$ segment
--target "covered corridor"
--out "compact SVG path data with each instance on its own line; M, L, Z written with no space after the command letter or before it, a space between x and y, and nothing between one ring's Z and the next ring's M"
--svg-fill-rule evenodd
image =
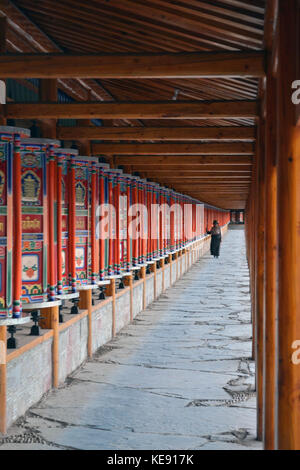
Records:
M261 448L268 450L300 450L300 4L300 0L48 0L3 0L0 4L0 430L3 446L20 445L9 441L24 440L25 446L121 448ZM207 252L213 238L216 258L221 234L225 236L220 259L212 259ZM243 225L245 230L227 231L232 223Z
M160 296L158 300L136 317L133 323L122 330L115 339L99 350L96 355L70 377L65 386L51 393L36 406L31 409L19 425L13 426L0 449L43 449L47 448L100 449L260 449L262 444L256 440L256 402L254 388L255 365L251 359L252 349L252 336L248 270L246 261L244 231L242 226L240 230L229 230L223 240L220 259L215 259L207 253L172 287Z

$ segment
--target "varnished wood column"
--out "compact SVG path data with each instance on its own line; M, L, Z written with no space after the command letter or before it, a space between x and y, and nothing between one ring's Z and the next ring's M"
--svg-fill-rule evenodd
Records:
M278 83L278 126L277 130L278 148L278 360L277 364L278 372L278 389L276 435L276 445L278 450L300 450L300 445L300 306L300 197L300 130L296 128L296 108L291 99L292 82L300 77L297 62L300 52L299 27L300 11L299 0L279 0L279 24Z
M7 326L0 326L0 433L4 434L6 431L6 398L7 392L6 388L7 380L6 376L7 370L6 357L7 351L6 347L7 337Z
M39 98L41 102L57 102L57 79L41 79L40 81ZM56 119L46 119L42 121L40 123L43 138L49 138L56 139Z
M265 164L266 175L265 194L265 298L264 296L265 308L264 343L264 357L263 406L264 410L263 419L263 441L265 450L273 450L275 447L275 412L276 390L275 386L276 382L276 277L277 267L276 263L277 249L277 211L276 207L277 199L277 179L276 156L276 80L272 75L270 66L267 78L266 103L266 119Z
M88 357L90 357L91 358L93 353L92 346L93 339L92 334L92 291L93 290L89 289L88 290L84 290L80 291L79 302L79 308L81 309L88 310L88 338L87 345Z
M258 167L257 178L257 195L256 218L256 251L255 296L255 342L256 374L257 411L257 436L258 440L262 440L263 430L263 371L264 335L264 242L265 220L264 208L265 188L264 180L265 176L264 147L264 135L265 123L261 118L258 132L257 151L257 163Z

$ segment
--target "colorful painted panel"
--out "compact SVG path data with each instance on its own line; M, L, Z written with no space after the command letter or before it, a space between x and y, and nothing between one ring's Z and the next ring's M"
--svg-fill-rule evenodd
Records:
M88 262L89 258L88 254L90 242L89 237L89 214L90 192L90 183L89 170L90 164L86 161L80 161L76 159L75 168L75 190L76 212L76 239L75 262L77 283L84 285L89 283L90 275L90 267Z
M22 201L22 302L25 303L47 301L47 189L46 170L47 145L39 144L29 141L21 141L21 160L22 164L21 175Z

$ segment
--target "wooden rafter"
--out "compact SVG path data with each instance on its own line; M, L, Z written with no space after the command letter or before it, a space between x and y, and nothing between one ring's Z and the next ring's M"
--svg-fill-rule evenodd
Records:
M104 118L109 119L120 118L147 119L198 119L207 118L211 119L222 118L255 118L258 114L258 101L211 102L173 102L117 103L103 102L99 103L91 102L86 102L66 104L54 103L14 103L6 105L6 114L7 118L21 119L26 118L37 118L41 119L46 118L76 118L83 119Z
M100 154L103 155L155 155L254 155L254 147L252 143L237 142L239 143L216 142L218 143L167 143L141 144L107 143L93 144L93 153L96 155Z
M265 76L264 55L260 52L238 52L227 53L218 52L208 53L182 53L138 54L122 55L118 54L110 55L91 54L85 55L48 54L5 54L0 56L1 77L6 78L100 78L116 78L120 79L129 78L163 78L172 79L181 78L222 77L261 77Z
M126 128L114 127L59 127L57 135L61 140L75 140L81 138L92 140L96 139L101 140L145 140L154 141L158 140L164 141L215 140L224 140L253 141L256 134L255 127L227 127L223 128L217 127L169 127L165 128L159 127L130 127Z

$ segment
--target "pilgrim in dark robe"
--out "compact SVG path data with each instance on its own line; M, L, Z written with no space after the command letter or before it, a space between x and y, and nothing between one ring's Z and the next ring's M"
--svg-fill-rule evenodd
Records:
M220 244L222 240L221 231L221 229L217 220L213 220L213 225L210 231L207 231L208 234L211 234L211 242L210 249L211 255L217 258L219 257L220 249Z

